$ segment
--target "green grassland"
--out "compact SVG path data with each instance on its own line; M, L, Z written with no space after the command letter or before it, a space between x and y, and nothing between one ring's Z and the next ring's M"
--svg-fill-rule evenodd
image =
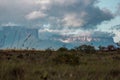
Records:
M104 52L98 51L94 53L91 53L89 54L77 51L52 51L48 50L44 51L26 50L1 50L0 53L0 80L120 80L120 51L110 51Z

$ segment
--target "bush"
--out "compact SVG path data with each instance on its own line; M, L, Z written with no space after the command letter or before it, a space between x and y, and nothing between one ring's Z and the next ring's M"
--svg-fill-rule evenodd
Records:
M15 67L11 68L12 67L8 68L7 70L7 67L5 71L0 74L0 80L25 80L25 72L23 68L19 67Z
M57 50L58 51L67 51L69 50L65 47L62 47Z
M55 49L47 48L45 51L50 54L52 54L52 53L54 50Z
M107 49L109 50L107 51L114 51L115 50L115 46L113 45L108 45Z
M24 72L25 74L24 69L17 67L19 68L14 68L14 69L10 71L10 74L13 80L19 79L17 80L23 80L24 78L24 74L25 76Z
M77 52L78 51L80 51L84 53L95 53L96 51L94 47L95 46L87 45L82 45L78 47L76 47Z
M64 64L75 65L79 65L79 58L76 54L72 54L62 53L63 54L59 54L52 60L57 64Z

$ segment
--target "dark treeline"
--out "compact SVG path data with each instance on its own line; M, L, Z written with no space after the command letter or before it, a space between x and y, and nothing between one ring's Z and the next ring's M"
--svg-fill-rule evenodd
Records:
M84 44L85 45L82 45L69 49L67 47L63 46L57 49L52 48L48 48L44 50L36 50L35 48L29 49L8 49L0 50L1 51L11 51L24 52L28 52L26 51L31 52L29 51L34 52L35 50L35 52L39 51L37 52L43 51L47 52L58 51L58 52L63 51L75 52L78 51L76 52L87 53L92 53L101 52L99 51L103 52L107 52L111 51L109 52L114 51L120 51L120 47L118 44L118 47L116 47L113 45L109 45L105 47L106 46L102 46L100 45L97 49L96 47L92 45L88 45Z
M103 46L99 46L97 50L94 46L90 45L87 45L85 44L83 45L82 45L75 47L71 49L69 49L65 47L64 46L59 48L60 49L55 50L51 48L46 49L45 51L78 51L84 53L95 53L99 51L105 52L114 51L119 51L120 49L119 47L115 47L114 45L108 45L107 47Z

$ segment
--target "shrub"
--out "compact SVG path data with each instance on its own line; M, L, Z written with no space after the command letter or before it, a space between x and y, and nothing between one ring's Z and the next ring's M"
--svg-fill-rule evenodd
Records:
M100 45L99 47L98 47L100 51L105 51L106 49L106 47Z
M20 53L17 57L17 58L22 59L25 57L21 54Z
M18 80L23 80L24 78L24 74L25 76L24 72L25 74L24 69L18 67L13 69L10 71L10 74L13 80L20 79Z
M54 50L50 48L47 48L45 51L49 54L51 55Z
M62 47L57 50L58 51L67 51L69 50L65 47Z
M114 51L115 50L115 46L113 45L108 45L108 47L107 47L109 51Z
M94 47L95 46L87 45L82 45L78 47L76 47L77 52L78 51L80 51L84 53L95 53L96 51Z
M11 68L11 67L7 69L6 67L6 70L3 71L5 72L1 72L0 76L0 80L25 80L25 70L21 67L15 67Z
M57 64L64 64L75 65L79 65L79 58L76 54L72 54L62 53L63 54L59 54L52 60Z

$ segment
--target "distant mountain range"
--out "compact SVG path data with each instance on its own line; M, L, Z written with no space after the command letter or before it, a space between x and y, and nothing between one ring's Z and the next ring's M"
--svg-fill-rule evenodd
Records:
M17 49L30 49L34 48L37 49L41 49L54 48L56 49L60 47L64 46L68 48L72 48L76 46L82 45L83 44L87 44L92 45L96 47L98 47L100 45L105 46L109 45L113 44L111 45L116 45L113 40L113 38L109 37L104 38L100 37L92 36L71 36L73 35L65 36L62 35L58 36L53 35L51 38L47 39L48 38L44 39L38 37L40 36L44 36L43 35L39 33L39 29L32 28L28 28L19 26L20 27L16 26L2 26L0 29L0 48L3 49L7 49L5 48L10 49L14 48Z

